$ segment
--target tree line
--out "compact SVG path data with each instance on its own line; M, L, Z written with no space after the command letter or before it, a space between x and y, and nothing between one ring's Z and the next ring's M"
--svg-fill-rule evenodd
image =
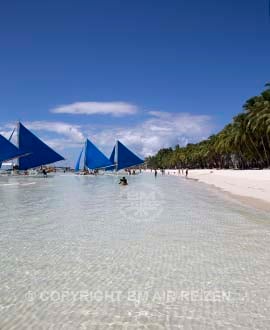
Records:
M200 142L192 144L190 143L183 147L176 145L175 148L164 148L158 151L156 155L147 158L146 163L149 168L198 168L202 169L207 168L237 168L241 169L262 168L268 168L270 165L270 83L267 83L263 92L259 95L251 98L244 103L242 112L233 118L232 122L228 124L219 132Z

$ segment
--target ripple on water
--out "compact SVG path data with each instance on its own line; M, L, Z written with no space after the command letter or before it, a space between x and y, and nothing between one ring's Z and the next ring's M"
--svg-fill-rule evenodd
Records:
M155 180L151 175L129 177L129 187L118 186L118 178L113 176L93 177L59 176L49 180L26 181L6 178L0 185L0 256L1 260L0 279L0 329L119 329L157 329L268 329L270 321L269 279L270 275L269 251L270 235L269 225L270 216L266 213L253 210L231 200L223 194L198 183L173 177L159 177Z

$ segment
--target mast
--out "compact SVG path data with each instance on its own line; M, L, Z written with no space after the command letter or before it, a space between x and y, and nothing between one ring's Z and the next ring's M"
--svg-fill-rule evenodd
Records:
M20 132L20 121L18 120L16 125L17 135L17 146L20 150L20 138L19 140ZM18 166L19 168L19 158L17 158L14 163L16 164L14 165L13 163L13 166Z
M16 129L16 126L15 126L10 136L8 141L11 142L13 135ZM12 167L14 163L12 159L11 161ZM2 166L2 162L0 162L0 170Z
M12 132L9 138L9 141L11 141L13 136L16 129L16 127L15 127Z
M116 173L118 170L118 140L116 141L115 150L115 163L116 163L115 167Z
M75 172L79 172L80 171L80 167L81 159L84 149L84 147L83 147L79 155L79 157L76 163L74 168Z
M17 146L19 149L20 145L19 137L20 133L20 123L18 120L16 125L17 127Z
M87 140L86 138L85 144L84 151L85 149L84 156L84 171L88 170L86 168L86 161L87 147Z

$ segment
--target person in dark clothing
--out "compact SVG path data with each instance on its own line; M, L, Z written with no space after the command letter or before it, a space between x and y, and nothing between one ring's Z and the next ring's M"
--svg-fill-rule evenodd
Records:
M122 177L119 182L119 184L124 185L128 185L127 179L124 177Z

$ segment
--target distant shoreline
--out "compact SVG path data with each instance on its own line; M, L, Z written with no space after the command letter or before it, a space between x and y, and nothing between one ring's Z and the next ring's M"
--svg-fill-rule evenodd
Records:
M189 170L188 177L190 179L210 185L223 191L230 194L233 197L250 206L263 210L270 211L270 169L260 170L227 170L205 169L201 169L199 170ZM186 174L179 174L178 169L172 170L166 169L164 174L179 176L184 178Z

